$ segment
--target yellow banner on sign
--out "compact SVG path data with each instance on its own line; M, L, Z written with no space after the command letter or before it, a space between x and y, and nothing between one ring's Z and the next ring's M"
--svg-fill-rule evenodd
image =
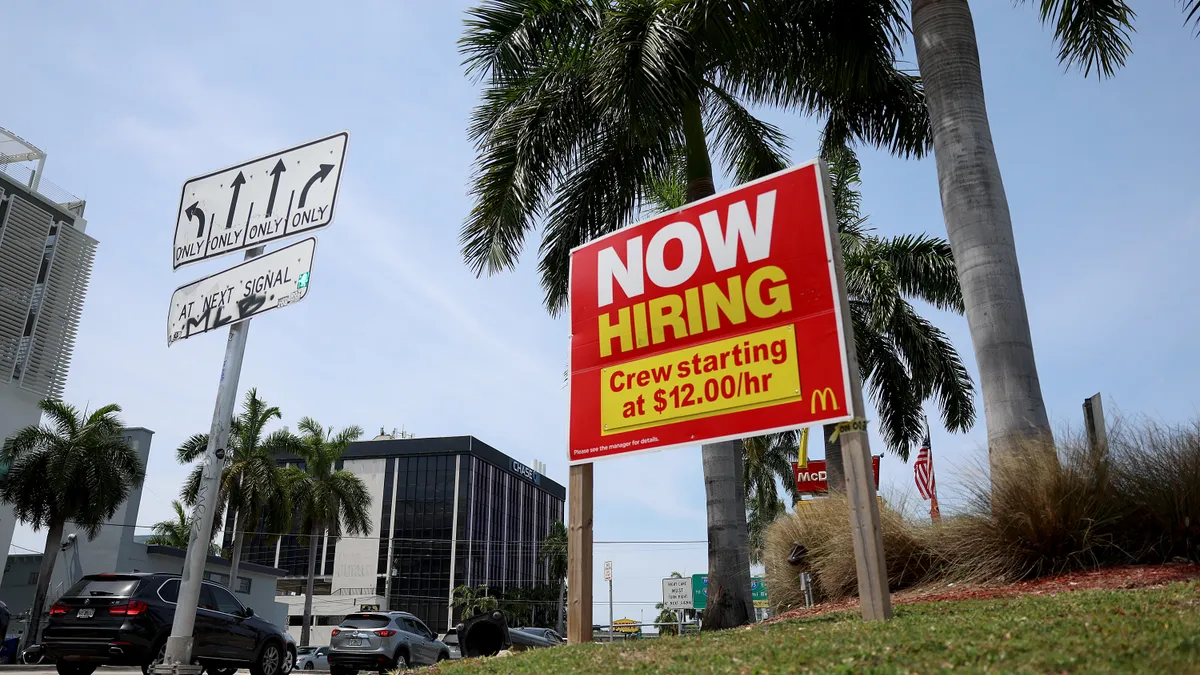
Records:
M671 352L601 369L601 432L608 435L672 423L802 400L794 326L788 325Z

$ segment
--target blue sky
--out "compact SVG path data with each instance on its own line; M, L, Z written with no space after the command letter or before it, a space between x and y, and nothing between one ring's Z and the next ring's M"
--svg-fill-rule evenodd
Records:
M462 263L456 237L470 203L466 193L473 152L464 132L477 89L463 76L455 45L466 3L353 2L333 4L299 1L249 3L22 3L5 8L6 83L0 123L48 152L46 178L87 199L88 232L101 242L65 397L80 406L120 402L128 423L156 430L140 522L164 519L187 469L175 464L172 451L185 437L209 426L224 341L214 334L166 348L163 325L172 289L233 263L229 257L172 273L169 252L179 186L187 177L346 128L352 135L337 219L320 237L311 290L305 303L253 322L241 382L283 409L288 425L308 414L328 425L360 424L370 434L402 425L420 435L474 434L524 462L544 461L552 478L566 484L566 321L544 313L532 254L513 273L477 280ZM1003 2L974 2L989 113L1012 212L1044 394L1055 424L1078 423L1082 398L1103 391L1107 407L1175 422L1195 416L1197 379L1194 253L1200 243L1200 125L1200 49L1172 2L1141 2L1131 63L1112 81L1088 80L1057 65L1051 37L1032 10ZM595 473L597 542L644 540L694 543L596 545L596 620L607 622L601 563L614 560L617 615L650 619L662 576L706 569L704 493L698 448L599 462ZM944 233L934 160L906 161L863 149L863 207L882 234ZM932 432L939 485L946 494L985 456L981 423L968 435ZM768 113L792 138L793 158L803 162L815 153L818 125L792 114ZM883 493L893 499L917 499L910 468L889 456L883 463ZM965 319L935 314L974 371ZM19 526L13 546L41 551L44 536Z

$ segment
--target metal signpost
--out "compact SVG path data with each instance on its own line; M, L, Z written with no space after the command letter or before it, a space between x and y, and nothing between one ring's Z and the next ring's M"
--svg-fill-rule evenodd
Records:
M613 634L614 624L613 619L614 615L613 610L613 596L612 573L612 561L606 561L604 567L604 579L608 582L609 588L610 629L609 636L609 641L613 642Z
M568 451L572 485L590 485L594 460L674 447L715 444L795 428L837 423L845 464L850 516L864 619L890 619L891 609L883 563L883 541L871 472L863 397L832 194L826 164L815 160L739 186L596 239L571 251L569 284L570 338ZM589 539L591 524L591 491L571 500L569 530L580 543ZM571 585L568 625L586 622L591 610L589 599ZM569 569L589 569L591 550L576 546L569 555ZM744 528L723 541L709 542L712 557L737 544ZM742 579L714 579L714 585L741 583Z
M263 256L263 244L325 227L332 219L348 141L347 131L191 179L184 184L178 210L172 261L174 268L245 249L245 263L177 289L173 295L168 320L168 344L227 325L230 327L191 530L171 632L167 642L164 662L153 667L156 675L199 675L203 669L192 661L193 635L201 586L228 443L250 317L296 302L306 297L316 239L309 239Z

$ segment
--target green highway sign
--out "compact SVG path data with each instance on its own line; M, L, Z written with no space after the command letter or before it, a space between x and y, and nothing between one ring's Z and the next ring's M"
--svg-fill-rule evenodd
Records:
M706 574L692 574L693 608L697 610L702 610L706 608L708 578ZM768 606L768 599L765 581L762 577L751 577L751 583L752 599L756 608L764 608Z

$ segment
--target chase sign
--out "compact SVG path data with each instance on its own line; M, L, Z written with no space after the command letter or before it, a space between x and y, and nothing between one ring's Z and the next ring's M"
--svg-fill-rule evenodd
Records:
M541 474L535 471L531 468L523 464L516 460L512 460L512 471L517 474L525 478L536 485L540 485Z

